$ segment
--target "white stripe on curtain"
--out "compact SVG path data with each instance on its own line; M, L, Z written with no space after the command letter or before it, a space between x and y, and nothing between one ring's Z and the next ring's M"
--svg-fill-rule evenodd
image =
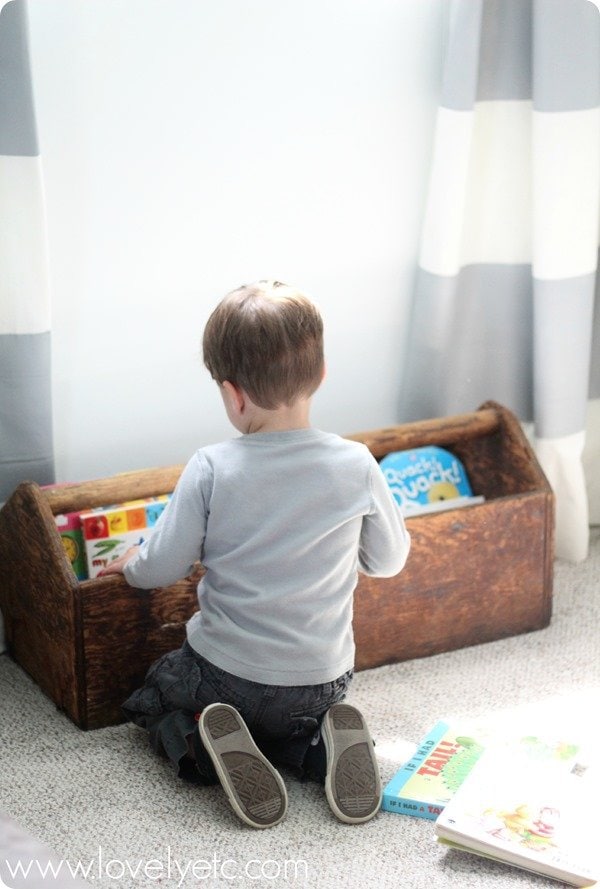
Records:
M455 275L462 267L477 263L529 263L532 255L531 216L531 102L502 102L479 102L472 111L456 111L444 108L438 110L433 164L421 243L420 267L439 275ZM521 211L515 214L515 206Z

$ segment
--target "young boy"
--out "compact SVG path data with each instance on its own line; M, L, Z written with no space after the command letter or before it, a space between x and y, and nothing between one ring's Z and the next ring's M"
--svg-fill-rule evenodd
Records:
M199 611L189 620L183 648L159 659L149 670L144 685L123 704L128 718L148 731L153 750L169 757L182 777L204 784L220 781L238 817L258 829L276 824L286 815L287 794L276 764L322 780L332 812L341 820L353 824L373 818L381 803L381 783L370 734L360 711L342 702L351 683L354 660L352 625L353 596L358 570L373 576L393 576L401 570L409 552L409 535L379 467L365 446L313 428L309 421L310 402L324 375L322 318L314 305L298 291L277 282L263 281L237 289L223 299L208 319L203 338L204 362L220 389L227 415L240 437L198 450L188 463L152 538L108 566L103 573L123 573L130 586L147 589L169 585L187 575L198 559L206 571L198 586Z

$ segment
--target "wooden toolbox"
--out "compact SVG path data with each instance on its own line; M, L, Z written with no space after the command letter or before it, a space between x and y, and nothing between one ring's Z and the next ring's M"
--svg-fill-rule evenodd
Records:
M434 444L452 451L464 464L474 493L485 496L484 503L407 519L413 546L405 569L396 578L378 579L361 576L355 598L354 626L358 669L429 655L546 627L551 617L553 562L554 501L552 491L514 415L498 404L489 402L470 414L413 423L348 437L364 442L378 459L392 451ZM167 588L146 591L130 588L120 575L78 582L65 553L53 516L172 491L183 467L129 473L95 481L44 490L32 482L21 483L0 512L0 609L3 613L9 654L28 672L50 698L81 728L97 728L121 721L120 704L141 681L149 664L163 653L182 644L185 622L197 607L195 576Z

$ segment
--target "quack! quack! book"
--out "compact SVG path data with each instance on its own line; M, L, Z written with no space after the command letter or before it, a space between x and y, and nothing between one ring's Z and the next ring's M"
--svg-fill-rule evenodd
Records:
M581 772L548 769L546 762L533 762L527 756L517 755L506 749L485 752L474 766L436 821L435 829L438 842L450 848L489 858L578 887L594 885L600 877L600 869L595 812L597 796L590 781Z
M482 495L474 495L464 466L460 460L448 450L435 446L426 446L415 449L391 452L380 461L380 467L393 495L405 518L413 516L447 509L473 505L485 501Z

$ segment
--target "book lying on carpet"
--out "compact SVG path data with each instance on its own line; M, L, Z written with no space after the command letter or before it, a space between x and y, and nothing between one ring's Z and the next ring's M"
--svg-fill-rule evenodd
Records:
M104 567L122 555L132 546L141 544L150 537L159 518L169 501L171 494L162 495L84 511L80 513L80 518L89 578L95 578Z
M438 721L420 741L414 754L395 774L384 788L382 802L382 810L435 820L455 791L462 782L484 749L483 737L477 737L457 726L452 726L444 721Z
M596 797L592 782L578 772L550 769L547 763L537 762L509 751L486 750L437 819L435 829L438 842L455 849L493 859L576 886L591 886L600 878L596 821L594 814Z
M504 735L488 727L473 725L454 725L440 719L420 741L414 754L395 774L383 790L382 810L435 820L465 780L485 750L509 751L534 763L545 763L548 767L562 771L585 768L577 761L582 748L574 743L544 739L533 734L517 733Z
M448 450L435 446L425 446L413 449L393 452L385 456L379 464L392 493L405 518L446 509L462 507L484 502L484 496L474 495L464 466L460 460Z

